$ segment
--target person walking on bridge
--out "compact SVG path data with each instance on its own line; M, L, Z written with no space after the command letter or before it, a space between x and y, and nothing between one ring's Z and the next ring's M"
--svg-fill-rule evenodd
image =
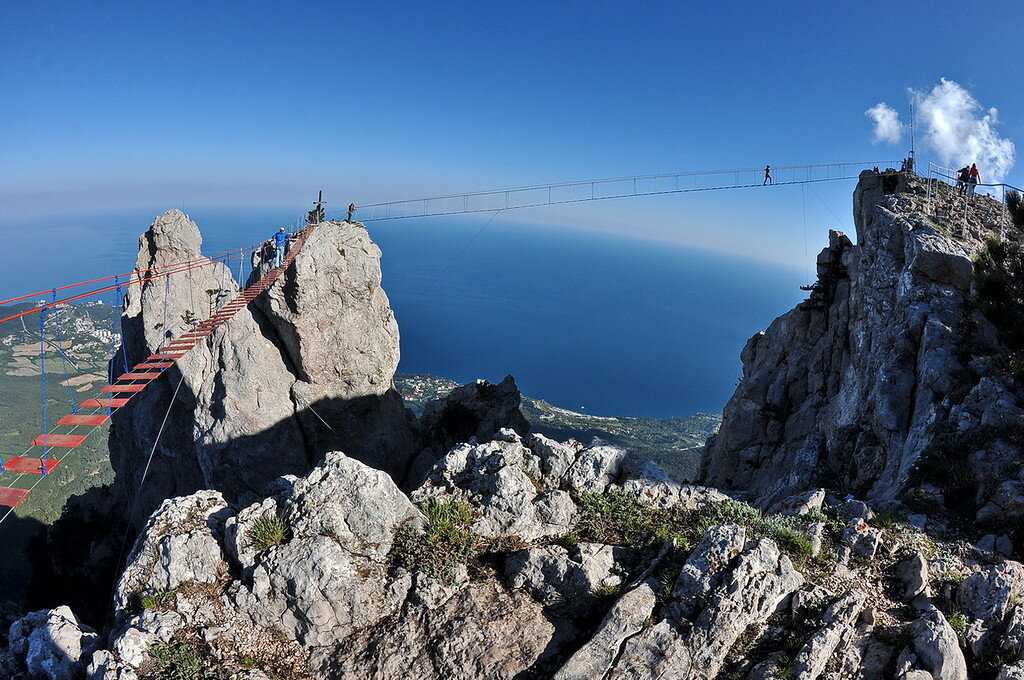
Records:
M276 268L282 266L285 253L285 248L287 241L287 235L284 227L282 225L272 237L275 249L274 267Z
M765 166L764 173L764 178L763 185L775 184L771 174L771 168L770 164Z
M357 208L356 203L352 202L348 205L347 212L347 221L352 223L353 215Z
M969 173L969 177L967 191L968 196L973 197L975 194L976 185L980 182L980 174L975 163L972 163Z

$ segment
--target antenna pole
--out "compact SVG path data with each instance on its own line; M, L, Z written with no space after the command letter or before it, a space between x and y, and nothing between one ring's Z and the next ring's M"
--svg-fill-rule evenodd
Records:
M911 119L910 123L911 139L911 158L915 158L916 140L915 122L916 120L915 101L914 96L912 93L911 102Z

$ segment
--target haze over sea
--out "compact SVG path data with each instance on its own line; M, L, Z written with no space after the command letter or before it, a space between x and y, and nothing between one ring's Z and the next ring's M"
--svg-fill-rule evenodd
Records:
M577 229L522 224L510 216L371 222L370 233L383 250L383 283L400 324L402 359L399 371L431 373L464 382L483 377L494 381L513 373L523 392L564 407L595 414L669 417L720 411L739 377L739 353L748 338L804 297L798 286L811 280L807 262L788 268L681 246ZM136 211L129 213L68 216L0 225L7 238L8 264L0 276L0 295L15 294L90 277L131 270L139 236L158 211ZM209 255L271 236L273 224L295 222L295 214L265 210L259 212L190 209L204 234L204 251ZM48 227L42 247L38 227Z

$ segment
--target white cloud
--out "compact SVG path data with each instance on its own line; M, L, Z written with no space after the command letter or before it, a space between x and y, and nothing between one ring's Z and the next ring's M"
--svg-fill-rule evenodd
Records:
M941 163L955 167L977 162L983 182L998 182L1003 180L1015 162L1015 144L1010 140L999 136L995 129L998 123L998 112L996 108L990 108L986 111L970 92L956 82L943 78L930 92L911 91L917 106L917 117L922 130L923 142L936 153Z
M884 142L895 144L900 142L903 126L899 120L898 112L884 102L880 102L864 112L874 123L873 138L874 143Z

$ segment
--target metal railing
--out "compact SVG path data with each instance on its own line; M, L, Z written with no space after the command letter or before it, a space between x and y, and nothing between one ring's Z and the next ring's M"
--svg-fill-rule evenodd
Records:
M941 182L959 190L965 185L974 187L973 192L998 201L1003 208L1002 215L1004 223L1000 225L1001 229L1008 230L1012 225L1012 219L1007 208L1006 198L1008 193L1013 192L1024 195L1024 190L1008 183L966 183L959 179L957 170L929 161L927 167L927 173L925 177L927 185L927 201L929 214L937 215L937 207L934 202L937 194L937 184ZM960 217L966 225L967 207L973 197L967 190L956 194L964 199L954 204L955 209L963 208Z

